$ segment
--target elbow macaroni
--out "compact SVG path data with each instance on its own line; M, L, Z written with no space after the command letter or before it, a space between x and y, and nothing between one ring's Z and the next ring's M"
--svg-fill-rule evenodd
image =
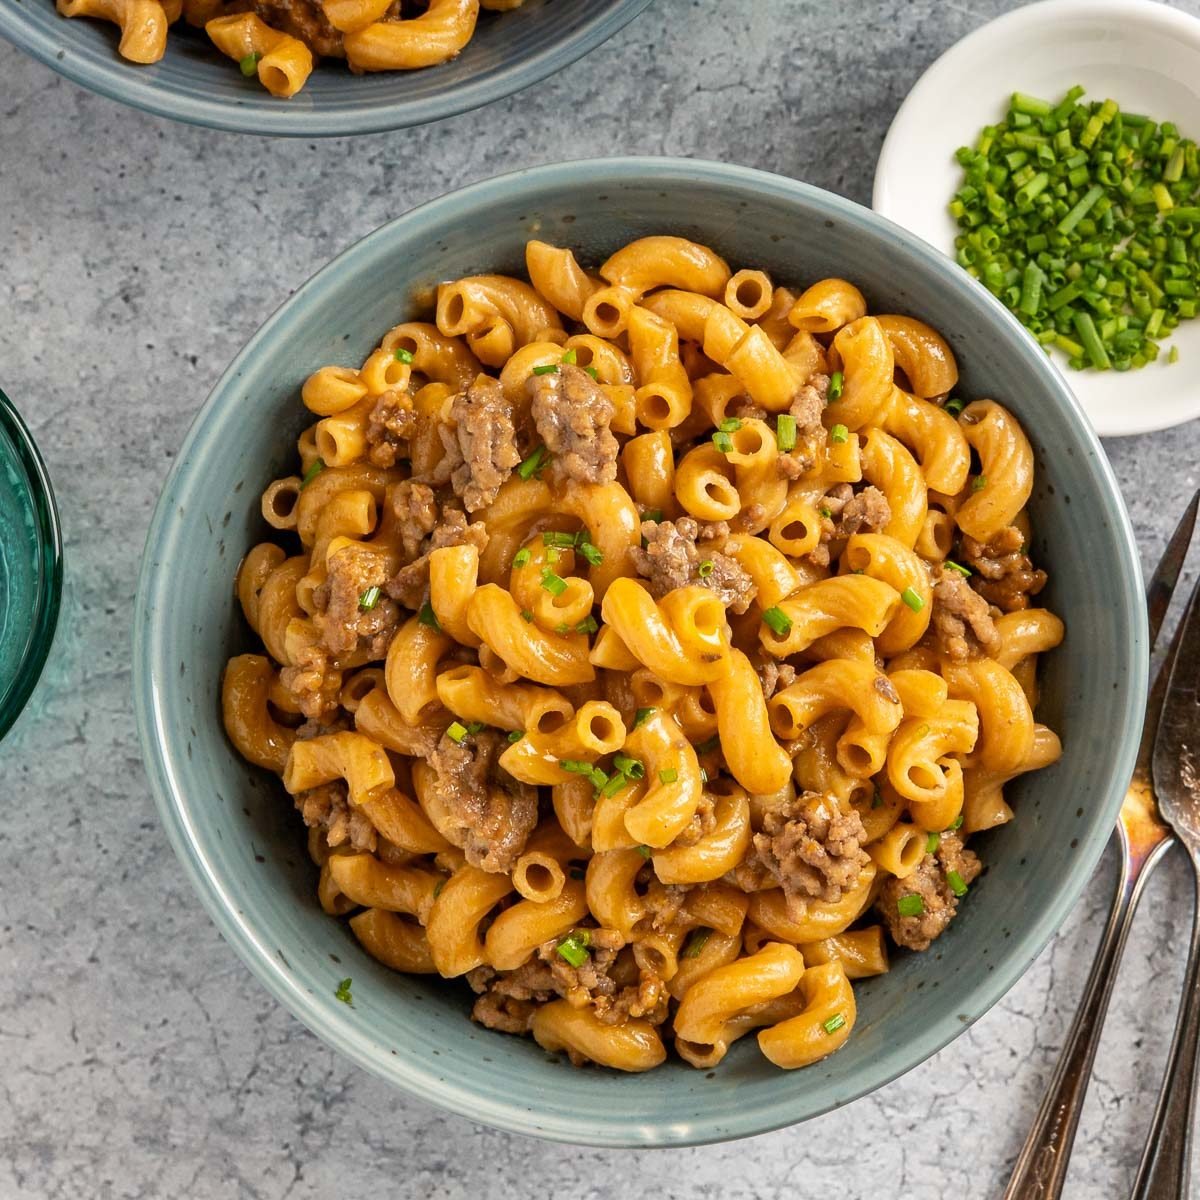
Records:
M852 982L888 971L887 934L901 940L886 897L938 885L951 914L967 884L938 873L937 845L1013 820L1008 782L1060 757L1058 736L1035 719L1037 662L1064 638L1063 621L1025 598L1002 614L986 604L1016 537L1028 543L1033 450L1013 415L991 399L968 404L957 420L942 404L958 382L953 352L937 332L909 315L873 315L854 284L835 278L792 289L681 237L643 237L590 270L568 249L533 240L526 249L528 281L487 273L440 284L435 321L396 324L361 366L317 365L301 388L311 424L300 437L298 469L267 484L257 504L274 541L252 546L238 570L235 595L258 650L230 658L221 685L229 741L248 762L278 775L307 823L319 901L375 959L396 970L465 979L478 994L474 1017L582 1061L633 1072L657 1067L671 1045L689 1065L712 1068L750 1031L771 1064L798 1069L837 1051L856 1023ZM431 2L424 18L389 21L377 0L324 0L353 64L374 70L461 48L479 4ZM574 474L552 441L535 419L540 377L557 373L594 399L614 448L608 476ZM494 386L520 460L468 514L459 504L480 463L457 409L480 386ZM208 27L227 54L253 60L266 85L292 39L249 16L207 8ZM591 413L568 407L565 424L580 439Z

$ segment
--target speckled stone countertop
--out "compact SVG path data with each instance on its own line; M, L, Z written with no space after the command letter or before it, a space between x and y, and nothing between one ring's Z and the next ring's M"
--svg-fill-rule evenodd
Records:
M32 424L56 482L67 537L68 581L57 646L34 701L0 751L0 1198L406 1197L655 1195L736 1200L889 1194L912 1200L997 1197L1035 1108L1084 980L1113 883L1107 861L1062 931L1006 999L943 1052L880 1092L805 1126L726 1146L650 1153L573 1150L490 1131L412 1101L335 1056L267 996L217 934L186 883L159 827L139 759L130 698L130 623L135 573L153 504L186 428L226 363L268 314L318 266L383 221L450 188L522 165L622 151L722 158L791 175L869 203L873 164L892 113L919 74L951 43L1012 4L994 0L860 0L853 7L819 0L661 0L608 44L534 92L423 129L355 140L265 141L198 130L141 115L83 91L0 44L0 382ZM1184 866L1173 858L1149 887L1099 1056L1066 1193L1076 1200L1126 1195L1163 1063L1181 970L1189 914ZM1197 480L1200 422L1161 435L1107 444L1149 566Z

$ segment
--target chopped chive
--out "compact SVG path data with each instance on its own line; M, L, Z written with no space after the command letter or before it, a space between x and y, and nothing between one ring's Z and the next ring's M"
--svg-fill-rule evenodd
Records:
M1178 362L1179 358L1179 350L1178 345L1173 345L1170 349L1167 358L1168 363L1173 364Z
M978 492L987 487L988 480L986 475L981 474L972 480L971 487L972 492Z
M466 727L468 735L475 735L484 731L487 727L486 723L477 721L468 722Z
M533 613L528 610L522 610L520 614L523 620L529 623L533 623L534 619Z
M414 362L414 356L412 352L402 347L398 347L394 353L395 359L403 364L410 365Z
M468 729L460 722L454 721L446 729L446 736L457 744L461 744L468 734Z
M910 586L904 589L901 594L901 599L906 606L910 608L913 612L919 612L924 608L925 603L922 597L917 593L915 589Z
M353 1006L353 999L351 989L352 979L348 977L340 981L335 991L335 995L336 999L348 1005Z
M559 550L555 547L551 547L546 550L545 559L547 563L556 564L559 559Z
M655 707L645 707L637 709L633 726L634 730L647 720L657 711Z
M943 405L943 410L953 416L956 416L962 412L966 405L965 401L959 398L951 398Z
M613 765L616 770L629 778L640 781L645 776L645 767L642 761L633 757L618 753L614 756Z
M700 926L693 930L689 936L683 950L682 957L689 959L698 957L711 936L712 930L707 927Z
M592 784L597 796L599 796L609 781L609 776L601 769L597 767L593 767L589 772L587 777Z
M427 601L422 604L418 614L418 619L419 623L440 632L440 624L430 602Z
M678 771L674 768L667 768L659 770L659 778L661 783L666 784L676 783L678 779Z
M573 348L566 351L561 358L561 363L569 365L577 365L577 351Z
M952 831L957 830L962 826L964 819L964 815L961 811L951 825L947 827L947 831Z
M575 968L582 967L589 957L588 943L581 935L586 931L578 931L561 939L556 946L557 953L570 965Z
M728 432L718 431L712 435L712 443L719 452L726 455L733 451L733 446L732 440Z
M901 917L915 917L924 914L924 903L922 897L917 894L909 894L899 898L897 902L897 911Z
M585 760L564 759L560 759L558 764L562 770L572 774L589 775L593 768L593 764Z
M734 417L729 417L721 420L718 426L719 431L728 433L738 430L742 427L742 423L741 419Z
M577 546L578 551L582 558L592 566L599 566L603 561L603 552L596 546L590 542L584 541Z
M548 568L542 568L540 586L555 597L560 596L567 590L567 584L564 579Z
M700 756L716 751L720 746L720 739L717 734L694 746L696 754Z
M544 445L540 445L517 467L517 473L521 479L528 480L535 476L545 465L549 455Z
M943 563L946 568L956 572L965 578L972 576L972 571L965 566L954 561L947 560Z
M818 510L819 515L826 520L832 519L833 515L832 510L827 506L821 506Z
M846 1024L846 1020L843 1014L839 1012L830 1017L822 1023L822 1028L827 1035L831 1035L843 1028Z
M309 466L304 475L301 482L300 490L303 490L321 471L325 469L325 465L322 459L318 458Z
M881 792L876 788L873 793L871 807L874 810L883 806L884 801Z
M836 444L847 443L849 432L847 428L844 424L838 423L831 427L829 435L830 441Z
M532 374L539 376L543 376L557 373L559 369L558 364L547 364L532 368Z
M827 393L827 401L832 402L838 400L842 396L844 388L844 376L843 372L839 370L834 372L830 377Z
M576 544L576 535L568 532L549 531L542 534L543 545L547 547L574 548Z
M593 366L590 365L583 368L588 375L595 381L599 381L599 371Z
M630 783L629 778L619 773L615 773L608 781L600 791L600 797L610 797L614 795Z
M789 414L781 414L777 420L776 433L777 448L781 452L789 452L795 448L797 441L797 425L796 418Z
M370 611L377 605L381 595L381 589L378 585L367 588L360 596L358 606L361 611Z
M554 632L555 632L561 635L565 635L571 631L571 626L565 622L561 622L555 626Z
M436 883L433 893L434 900L438 898L444 888L446 881L444 877Z
M650 847L646 845L638 845L636 848L639 854L645 859L650 859L652 852Z
M793 623L790 617L778 606L772 606L763 612L762 617L763 622L779 637L786 637L791 630Z
M593 616L590 615L575 626L574 631L580 634L590 634L595 633L599 630L599 625Z
M532 555L530 549L526 547L521 547L514 556L512 564L513 568L521 568L527 565L531 560Z
M662 523L664 515L662 509L652 509L644 511L641 515L641 520L656 523Z
M698 566L698 574L700 578L704 579L708 578L712 575L715 568L715 563L711 559L707 559L700 562Z
M940 840L940 835L936 832L932 832L928 834L926 845L926 853L931 854L937 850Z
M262 56L260 52L255 51L246 55L239 60L239 67L242 75L248 78L253 77L257 71L258 64L261 60Z
M961 897L966 894L969 889L959 872L950 869L946 874L947 883L951 890L956 896Z
M514 744L519 741L524 737L524 731L520 730L514 730L507 733L506 737L509 744Z

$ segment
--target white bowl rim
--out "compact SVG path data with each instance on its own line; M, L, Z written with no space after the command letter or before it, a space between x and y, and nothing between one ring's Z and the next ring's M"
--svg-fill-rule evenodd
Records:
M495 1102L398 1056L376 1057L343 1007L330 996L311 994L286 970L246 916L238 913L216 869L201 849L168 749L178 737L165 729L158 680L173 676L164 652L161 620L149 616L160 604L169 573L152 568L177 516L174 491L207 424L249 360L306 296L320 289L325 277L358 270L398 229L434 220L442 209L470 209L480 198L565 185L602 188L629 179L676 187L702 182L716 186L739 186L785 199L798 199L829 218L863 222L925 260L965 302L990 306L993 319L1025 332L1001 304L926 242L861 205L811 185L753 168L687 158L621 157L558 162L491 177L433 199L386 223L338 255L298 288L257 330L218 381L191 426L159 498L146 539L133 614L133 686L137 726L147 775L171 845L218 929L265 988L320 1039L359 1066L428 1103L501 1130L556 1141L612 1148L676 1147L730 1141L794 1125L880 1089L940 1050L988 1011L1017 982L1065 920L1088 881L1108 841L1133 767L1146 694L1149 657L1144 621L1133 620L1124 663L1129 678L1116 727L1122 740L1113 781L1096 810L1099 819L1081 840L1062 890L1025 928L1004 943L1009 948L994 970L980 976L958 1013L943 1018L880 1054L881 1075L800 1113L802 1098L778 1099L741 1112L742 1126L731 1134L716 1118L694 1119L682 1127L668 1119L630 1132L616 1116L550 1111L527 1113L514 1104ZM1092 428L1060 376L1031 344L1029 350L1072 420L1081 445L1092 462L1126 569L1113 582L1116 603L1133 616L1145 612L1136 542L1115 476Z
M889 126L877 160L872 193L872 209L886 218L885 190L905 149L905 127L910 115L944 92L944 78L951 74L957 61L979 52L998 32L1006 34L1060 20L1066 16L1143 23L1195 43L1200 50L1200 18L1155 0L1035 0L985 23L949 47L919 78L897 110ZM1192 407L1167 418L1156 416L1154 406L1131 404L1125 409L1131 419L1123 423L1105 423L1101 436L1121 437L1163 431L1200 417L1200 387L1195 388ZM1130 373L1130 379L1138 379L1137 373Z

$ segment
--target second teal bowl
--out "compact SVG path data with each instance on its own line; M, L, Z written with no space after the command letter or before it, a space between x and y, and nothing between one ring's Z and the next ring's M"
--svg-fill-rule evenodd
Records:
M1144 703L1147 649L1139 564L1130 527L1105 456L1064 382L1014 320L983 289L936 251L858 205L799 183L742 168L685 160L616 159L548 166L473 185L396 219L339 257L290 298L235 359L196 421L162 494L147 542L136 607L134 685L145 761L169 837L213 919L265 986L318 1035L356 1062L423 1100L497 1127L542 1137L608 1146L686 1145L758 1134L843 1105L902 1074L958 1035L1011 988L1064 919L1103 852L1131 771ZM232 596L232 576L244 550L263 536L257 493L288 468L294 435L306 424L297 396L304 376L323 363L360 363L390 326L406 316L407 296L442 279L482 271L520 271L528 237L571 246L590 264L632 238L669 232L709 243L735 265L761 267L784 282L844 275L861 285L874 309L917 314L944 332L959 358L964 397L996 397L1017 412L1036 450L1039 476L1031 503L1036 557L1051 573L1045 602L1067 620L1067 639L1045 662L1041 719L1060 731L1066 751L1060 763L1011 786L1017 820L979 840L987 872L950 930L927 955L898 955L891 973L858 986L859 1016L852 1039L835 1056L799 1072L771 1068L748 1037L710 1074L673 1062L642 1077L571 1068L526 1041L473 1026L465 986L391 973L362 952L345 926L319 911L299 820L276 780L244 764L224 739L219 712L219 679L226 658L250 647ZM352 976L354 1008L335 999L337 983Z

